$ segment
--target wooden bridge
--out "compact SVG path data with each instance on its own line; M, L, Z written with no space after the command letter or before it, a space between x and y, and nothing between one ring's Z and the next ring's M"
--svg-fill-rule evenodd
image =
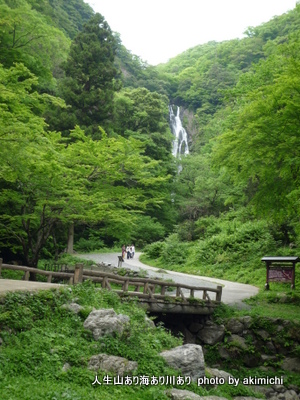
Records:
M154 313L198 314L203 315L212 314L216 306L221 303L222 289L221 285L214 288L192 286L160 280L145 278L136 278L125 276L120 276L116 274L92 270L83 269L83 264L77 264L72 271L48 271L22 266L18 266L7 264L3 264L0 258L0 278L1 276L1 270L6 269L24 272L23 280L29 280L30 274L41 275L47 277L47 282L51 283L53 279L61 281L67 281L68 284L77 284L87 280L100 284L102 288L115 292L122 298L135 298L144 306L147 311Z

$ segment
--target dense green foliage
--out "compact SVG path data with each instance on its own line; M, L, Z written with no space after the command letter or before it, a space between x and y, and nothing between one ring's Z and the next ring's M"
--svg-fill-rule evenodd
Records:
M219 43L211 42L188 50L163 65L155 67L148 65L122 45L119 35L112 32L104 16L97 14L82 0L0 0L0 255L5 260L37 267L41 257L54 258L65 248L75 226L75 250L86 251L130 242L145 247L146 258L159 267L255 284L263 288L266 268L259 260L264 255L299 255L300 239L299 125L300 91L300 4L293 10L258 27L248 27L245 39ZM162 399L166 397L161 387L92 387L95 375L86 369L89 356L105 349L109 354L120 355L139 362L138 374L173 374L157 355L162 350L180 342L160 328L151 328L145 322L145 314L132 302L121 304L118 297L87 284L55 293L8 295L0 304L1 351L0 358L0 392L3 399L99 398L99 393L109 399ZM130 329L121 337L109 337L97 343L81 326L91 307L110 307L131 316ZM266 314L294 317L299 307L299 291L290 292L282 283L269 292L248 301L259 316ZM171 153L172 138L168 122L168 103L180 106L190 135L191 154L180 160L180 174ZM209 391L194 386L192 390L200 394L232 395L250 395L245 388L224 387ZM62 304L75 298L85 308L78 316L60 308ZM62 370L67 362L71 369Z
M122 120L122 108L116 107L123 95L115 93L120 89L120 74L115 57L118 42L104 18L99 14L93 15L90 8L80 0L68 3L47 1L39 2L21 0L0 2L1 11L0 56L1 113L0 118L2 151L0 165L1 211L0 232L1 256L7 259L15 258L27 265L36 266L41 255L53 257L66 247L69 228L75 225L75 238L82 243L92 237L100 244L140 239L139 235L135 234L135 226L147 226L148 234L142 243L162 238L167 230L172 228L170 213L171 202L169 183L174 169L171 157L171 137L168 125L167 98L160 94L139 92L128 89L124 97L128 96L136 110L132 108L128 123ZM163 218L158 222L157 215L160 211Z
M280 237L276 237L278 233L273 226L264 220L258 220L244 209L237 212L232 211L221 215L219 217L211 216L199 219L193 226L181 224L178 228L177 232L170 236L163 242L155 242L145 247L145 256L143 260L151 263L154 259L156 267L162 267L203 276L212 276L223 279L258 285L262 288L264 287L266 272L265 264L260 261L263 255L274 254L280 256L297 255L297 249L290 249L281 245ZM191 230L193 230L194 240L189 242L186 237ZM288 284L281 286L288 288ZM296 275L300 269L298 266Z
M60 81L59 94L66 102L70 106L57 113L55 121L51 121L54 128L61 131L66 136L76 125L80 125L83 129L95 139L101 138L98 127L107 125L107 121L112 113L112 108L114 92L118 86L116 82L117 74L117 70L114 65L116 46L115 40L108 24L100 14L96 14L84 26L82 31L76 36L72 42L67 60L63 63L62 67L65 73L65 78Z
M49 24L46 19L30 7L26 1L19 1L11 7L2 0L0 3L0 13L1 17L0 22L1 29L0 34L0 62L6 68L12 67L14 63L22 63L34 74L39 78L37 83L40 91L47 91L51 93L55 88L55 77L61 76L61 63L66 57L69 48L70 40L58 29L54 26Z
M171 100L189 110L185 121L192 134L191 154L182 161L183 170L175 179L174 201L179 217L175 232L166 241L148 246L145 252L160 266L223 278L232 278L247 283L264 282L264 270L259 259L265 255L299 255L299 128L300 87L299 76L300 69L299 58L300 43L299 28L299 7L260 26L247 29L245 38L221 43L212 42L186 51L164 65L158 66L159 71L176 79L178 89L169 93Z
M52 24L64 32L72 39L77 35L78 31L82 30L85 23L92 17L94 13L91 7L87 3L82 0L68 0L67 2L63 0L52 0L51 2L46 0L26 0L31 5L32 9L37 10L42 15L46 17L48 23ZM4 0L9 4L13 3L16 0Z
M134 139L129 141L121 137L109 138L102 129L102 140L95 141L85 135L78 126L71 134L72 142L66 146L59 133L45 131L45 123L42 117L35 115L32 111L33 106L42 107L42 101L59 101L55 98L30 92L35 79L22 64L8 70L2 69L1 82L6 82L6 89L1 92L3 135L0 139L5 145L1 161L1 172L2 194L0 204L1 209L0 228L3 246L21 246L26 265L36 266L42 249L50 237L55 237L55 229L57 225L79 222L90 222L109 221L111 228L121 223L124 227L116 232L122 236L128 229L129 221L134 221L134 214L152 204L160 204L162 196L152 196L150 200L146 192L151 191L164 180L157 170L157 162L142 155L143 145ZM21 77L22 85L18 84ZM25 98L22 103L19 98Z
M133 241L140 246L157 241L153 248L162 250L159 256L165 267L189 268L202 273L202 265L206 267L206 273L226 277L233 268L249 265L249 272L236 278L250 282L257 275L257 263L264 254L297 254L299 243L299 83L299 7L258 27L248 27L245 38L220 43L212 42L190 49L158 67L149 66L123 46L119 35L112 32L104 16L95 14L80 0L69 2L1 1L1 79L2 135L0 140L7 145L0 162L1 192L1 234L2 254L11 257L15 253L28 264L36 265L41 254L49 256L56 254L66 246L69 226L75 226L75 238L81 250ZM168 123L168 103L174 103L184 110L184 122L190 132L191 154L180 161L182 172L177 174L176 162L171 155L171 135Z

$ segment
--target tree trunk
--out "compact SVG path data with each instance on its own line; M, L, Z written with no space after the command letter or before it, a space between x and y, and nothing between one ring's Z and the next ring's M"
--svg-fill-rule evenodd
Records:
M69 254L73 254L74 235L74 223L71 223L69 226L68 235L67 252Z

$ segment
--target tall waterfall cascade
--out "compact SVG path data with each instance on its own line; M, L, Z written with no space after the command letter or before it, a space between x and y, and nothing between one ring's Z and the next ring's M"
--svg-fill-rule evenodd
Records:
M182 123L180 117L180 107L177 107L177 112L175 116L172 106L169 106L170 125L172 134L174 135L173 146L172 153L174 157L180 158L182 154L183 155L189 154L188 141L188 136L186 131L182 125Z

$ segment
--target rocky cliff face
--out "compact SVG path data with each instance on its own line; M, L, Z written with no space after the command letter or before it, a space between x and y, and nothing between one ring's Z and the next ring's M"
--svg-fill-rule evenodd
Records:
M189 143L193 143L193 139L199 132L199 128L198 123L195 117L194 113L187 109L181 108L180 118L181 118L183 125L185 128L188 134L189 139Z

